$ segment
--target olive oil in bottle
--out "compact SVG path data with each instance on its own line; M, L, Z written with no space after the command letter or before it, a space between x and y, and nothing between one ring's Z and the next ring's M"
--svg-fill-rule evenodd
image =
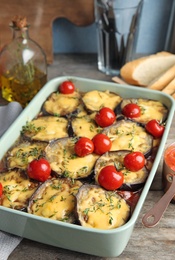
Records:
M28 31L29 26L27 24L26 18L17 16L13 19L11 27L13 31L13 39L11 43L4 47L0 53L0 82L2 93L3 98L10 102L15 101L19 102L24 108L43 86L47 81L47 67L46 58L44 53L40 46L35 42L29 38Z

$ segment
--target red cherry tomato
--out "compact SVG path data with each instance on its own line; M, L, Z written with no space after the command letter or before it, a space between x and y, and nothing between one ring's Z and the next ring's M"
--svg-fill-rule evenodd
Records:
M115 121L116 117L116 116L113 110L107 107L102 107L104 108L100 109L98 113L96 114L95 119L96 122L99 126L104 127L110 126Z
M136 118L140 116L141 115L141 111L140 107L136 104L134 103L130 103L126 105L125 105L123 109L122 108L122 112L124 115L125 116L129 118Z
M78 156L83 157L89 154L93 153L94 149L94 145L91 139L85 137L81 137L76 143L74 148L75 152Z
M75 90L75 84L74 86L73 82L67 80L67 81L62 82L59 87L59 91L63 94L72 94Z
M94 152L99 155L101 155L110 150L110 149L112 145L112 143L108 136L104 134L100 133L100 134L95 135L92 140L94 144Z
M135 152L128 153L124 158L124 166L129 170L134 172L138 171L144 167L145 163L145 158L143 154L143 153L135 151Z
M158 138L162 137L163 133L164 133L165 127L159 123L160 122L154 119L150 120L146 125L145 128L149 134L150 133L152 135L154 136L152 137Z
M124 178L123 173L121 171L117 171L115 167L113 165L109 165L105 167L100 171L98 178L98 181L100 185L101 186L107 190L115 190L119 188L123 184Z
M0 184L0 198L2 196L3 192L3 187L1 182Z
M48 179L51 173L51 167L49 163L46 159L42 158L38 159L35 159L28 164L27 171L29 177L38 181L44 182L45 181Z

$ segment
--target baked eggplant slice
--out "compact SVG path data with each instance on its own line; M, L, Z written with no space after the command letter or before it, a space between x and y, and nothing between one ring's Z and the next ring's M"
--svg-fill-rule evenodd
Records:
M44 103L43 106L43 111L48 114L52 115L63 116L67 116L76 111L81 102L81 96L79 92L75 91L71 94L62 94L58 92L56 92L52 93Z
M25 126L23 126L21 133L23 137L24 137L29 140L40 141L47 142L60 138L64 138L69 136L68 133L69 123L67 119L63 117L49 116L41 116L29 122L27 122Z
M61 178L55 179L56 178L48 180L41 185L33 195L30 200L27 209L28 213L48 218L55 220L71 223L75 223L75 209L76 201L75 196L82 184L80 181L73 181L69 179L65 178Z
M140 107L141 111L141 115L139 117L133 118L132 119L132 120L140 123L145 124L150 121L150 120L155 119L161 122L161 123L165 122L166 119L168 114L168 110L165 106L164 104L159 101L155 100L138 98L139 99L123 99L119 105L118 109L117 107L116 109L118 114L120 110L121 115L122 113L122 111L125 105L132 103L136 104Z
M26 141L18 144L8 151L6 156L5 157L6 165L8 169L12 169L16 168L25 170L30 162L35 159L37 159L42 156L43 156L43 152L46 146L46 143L40 142L30 142Z
M91 175L94 165L96 161L99 156L95 154L90 154L84 157L79 157L75 155L74 149L75 143L78 140L75 138L66 138L64 139L56 140L48 144L45 149L45 157L49 162L51 166L51 168L58 176L62 176L71 178L76 179L85 178Z
M6 172L0 173L0 183L2 184L3 188L3 194L1 198L1 205L10 208L18 210L26 210L29 200L34 192L35 192L39 184L38 182L35 182L29 179L25 173L21 171L17 170L13 170Z
M114 110L117 105L121 102L122 98L118 95L115 93L114 93L107 91L102 92L104 91L93 90L86 93L84 95L82 98L82 99L87 110L88 111L91 113L97 111L98 111L103 107L108 107Z
M114 165L118 170L122 171L122 172L124 176L124 182L122 186L119 188L122 190L130 190L135 191L140 189L144 185L149 173L148 169L144 166L141 170L134 172L130 171L124 167L124 157L131 151L122 150L120 151L118 151L108 152L99 157L97 161L96 162L94 169L95 180L98 185L98 177L103 167L110 165Z
M72 131L75 137L76 136L80 136L87 137L91 139L97 134L102 131L102 127L101 129L90 116L85 116L83 117L77 117L72 119L71 121Z
M146 132L145 128L136 122L135 122L128 120L121 120L117 122L117 123L105 128L102 132L103 133L105 134L111 139L112 143L111 151L122 150L127 150L138 151L142 152L145 156L149 154L150 154L152 148L153 142L153 137L149 134Z
M117 228L125 224L130 216L130 207L122 197L115 192L107 191L96 185L83 185L79 190L76 196L77 200L76 206L76 210L80 224L85 227L101 229L107 230Z

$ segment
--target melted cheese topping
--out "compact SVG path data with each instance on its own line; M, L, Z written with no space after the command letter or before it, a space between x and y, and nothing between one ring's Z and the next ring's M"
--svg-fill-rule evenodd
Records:
M75 118L72 122L72 127L74 132L76 136L80 136L87 137L91 139L97 134L99 133L99 128L95 123L95 122L91 120L91 118L87 117L79 118Z
M165 120L168 111L167 108L160 102L155 100L139 99L133 99L132 102L137 104L141 109L141 115L137 118L132 119L137 122L146 123L152 119L155 119L161 122ZM123 107L127 104L131 102L130 100L124 100L123 103L122 107Z
M11 169L17 167L15 168L26 169L28 164L29 163L36 158L37 160L42 153L46 145L42 143L36 143L32 144L25 142L27 143L22 143L16 146L10 151L9 151L8 155L6 159L7 159L8 168Z
M130 208L126 201L116 194L106 191L100 188L95 188L95 186L91 186L91 188L86 187L82 187L82 189L78 203L78 210L79 218L81 222L82 226L101 229L112 229L121 226L126 223L130 214Z
M41 128L37 133L33 134L32 138L30 139L34 140L43 141L48 141L53 140L59 138L68 137L67 126L68 128L68 123L67 119L58 117L40 117L37 119L32 121L31 123L37 128Z
M27 207L28 201L29 199L35 191L37 187L37 185L32 182L23 175L16 171L10 171L12 172L2 173L0 175L0 182L2 183L3 189L3 195L1 199L1 205L9 208L22 209Z
M121 99L121 97L116 94L111 93L108 91L103 92L101 91L100 91L95 90L88 92L84 95L82 99L88 109L92 111L96 111L101 110L99 109L105 106L106 107L112 108L110 109L114 110L116 106L120 103Z
M84 157L79 157L75 156L74 149L74 142L68 141L66 144L58 141L57 143L55 140L54 144L48 145L46 148L46 157L50 164L53 171L57 172L58 174L77 179L77 178L81 178L86 177L90 175L96 161L99 156L95 154L90 154Z
M75 195L82 184L82 183L78 181L74 182L71 182L65 179L66 180L60 179L56 179L49 182L47 184L43 184L45 188L34 197L31 205L30 210L33 214L44 217L67 222L72 222L73 219L74 221L73 213L74 215L75 205Z
M72 93L74 94L69 94L53 93L49 98L44 104L44 107L47 112L51 114L65 115L71 113L76 109L80 102L80 94L77 92Z
M147 133L144 128L132 122L128 121L123 121L123 123L119 124L115 127L111 127L107 135L111 139L112 143L111 151L122 150L128 150L139 151L145 154L145 153L149 151L151 147L152 139Z
M167 108L165 108L165 107L161 102L152 100L145 100L141 99L140 104L139 102L140 98L138 101L138 105L141 107L141 111L143 111L143 113L140 118L142 119L143 117L144 121L148 121L153 118L161 122L162 121L164 116L165 116L167 112Z

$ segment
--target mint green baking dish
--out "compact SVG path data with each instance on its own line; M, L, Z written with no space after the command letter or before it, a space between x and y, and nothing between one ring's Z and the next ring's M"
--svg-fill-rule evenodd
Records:
M66 249L103 257L115 257L120 255L124 250L129 240L142 207L149 190L159 164L164 148L173 117L175 105L172 97L161 92L125 85L118 85L113 83L69 76L65 76L56 78L48 82L40 91L23 111L2 137L0 140L0 158L1 160L6 152L17 139L23 126L29 121L37 115L41 108L42 104L49 94L56 90L61 82L65 80L70 79L74 81L78 89L82 91L88 91L96 89L101 90L109 90L118 94L125 98L149 98L161 101L168 107L169 112L165 131L162 139L151 171L142 192L136 207L129 221L124 225L116 229L110 230L102 230L87 228L72 224L56 221L7 208L0 206L0 230L39 242Z

